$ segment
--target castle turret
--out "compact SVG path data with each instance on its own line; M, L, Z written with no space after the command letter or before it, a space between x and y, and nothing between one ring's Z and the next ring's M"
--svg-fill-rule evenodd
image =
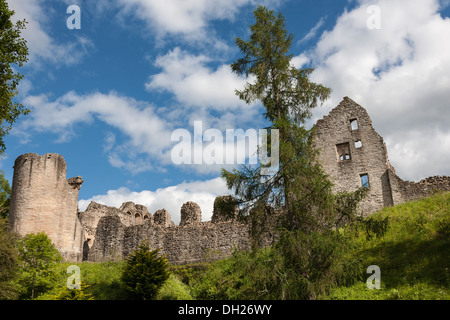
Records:
M66 164L64 159L60 154L50 153L40 156L34 153L29 153L20 156L15 160L13 181L10 206L9 221L11 229L21 235L32 233L45 232L60 252L66 261L81 261L82 255L83 230L78 217L78 198L79 190L83 181L81 177L66 179Z

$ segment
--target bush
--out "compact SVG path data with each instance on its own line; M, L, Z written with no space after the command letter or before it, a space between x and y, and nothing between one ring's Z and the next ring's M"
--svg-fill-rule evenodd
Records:
M66 286L60 289L60 290L55 296L49 296L55 300L94 300L93 296L90 294L85 293L85 289L89 287L89 286L81 282L80 289L71 289Z
M168 264L167 259L163 256L158 257L159 250L150 250L148 242L144 241L139 245L138 249L132 252L126 260L126 264L122 273L121 280L124 284L126 288L130 293L134 294L136 298L146 300L154 298L164 283L169 277Z
M157 300L191 300L193 299L190 293L188 286L181 281L177 276L171 274L168 280L164 284L159 291L156 297Z

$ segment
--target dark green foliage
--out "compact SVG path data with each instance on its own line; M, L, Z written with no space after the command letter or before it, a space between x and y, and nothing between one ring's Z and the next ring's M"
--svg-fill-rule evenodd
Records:
M250 26L251 35L248 41L236 38L236 44L244 56L231 65L232 71L240 75L252 75L256 77L254 84L247 83L243 91L236 90L236 94L248 104L260 99L267 111L263 114L270 122L275 123L277 119L284 118L289 114L295 122L303 122L311 115L310 110L316 106L319 101L323 101L329 96L331 89L311 82L308 78L314 69L297 69L290 64L293 55L289 53L294 36L287 31L284 17L280 14L276 15L273 11L269 10L261 5L254 11L255 23Z
M163 256L159 256L159 250L150 250L148 243L149 242L143 241L136 250L131 253L127 259L122 275L121 280L129 291L134 294L137 298L146 300L154 298L165 281L169 278L168 265L167 259Z
M89 286L83 283L80 284L80 289L71 289L66 286L60 289L60 291L54 296L50 296L55 300L94 300L92 294L87 294L85 291Z
M357 206L366 193L366 189L361 189L353 193L332 194L332 185L318 160L319 150L315 149L314 139L315 129L305 129L306 122L311 116L312 110L329 97L331 90L319 84L312 83L309 79L313 69L298 69L291 65L292 56L289 52L294 36L287 31L284 17L260 6L254 11L255 23L250 26L251 35L248 41L237 38L236 43L244 56L231 65L233 71L239 75L254 76L256 81L247 84L242 91L236 91L237 96L248 103L260 100L265 108L264 116L270 123L269 129L277 129L279 134L279 170L271 176L262 175L260 170L262 166L255 168L245 166L240 170L235 169L230 172L222 169L222 176L226 181L228 188L233 189L240 207L240 216L249 216L251 237L254 251L258 246L258 238L265 232L268 222L275 212L282 212L281 219L276 224L281 226L280 239L274 247L274 259L269 259L264 288L272 287L269 297L277 299L313 299L339 281L345 281L346 276L337 271L344 262L345 245L341 234L332 230L345 224L352 226L356 218ZM276 267L270 264L277 261Z
M211 264L210 268L201 275L193 278L189 281L193 297L197 299L237 300L281 300L314 299L319 295L327 292L336 285L351 284L359 279L364 269L360 261L351 257L344 256L346 245L342 240L325 237L321 234L307 235L298 230L297 232L287 232L279 243L269 248L262 248L248 252L242 251L235 251L232 257ZM296 241L304 241L301 245ZM340 263L335 263L338 258Z
M8 216L10 203L11 189L9 183L9 181L5 178L4 174L1 170L0 173L0 218L7 218Z
M48 236L43 232L36 234L28 234L21 239L18 243L20 262L20 276L18 280L18 283L21 289L22 298L30 298L32 299L38 295L52 288L56 280L57 275L54 269L55 267L62 259L60 254L53 244Z
M386 216L386 217L382 219L378 218L371 216L373 217L361 218L359 220L360 223L363 227L363 229L367 238L369 239L373 237L374 236L378 238L382 237L386 234L389 224L389 216Z
M247 83L242 91L237 90L236 94L243 100L250 103L260 99L265 109L264 117L272 124L266 129L276 129L279 133L279 170L273 176L261 175L261 167L253 168L245 166L240 170L227 171L222 169L222 176L226 181L228 188L234 189L240 208L240 216L247 216L251 211L255 218L260 216L264 219L267 204L277 208L283 207L287 214L285 223L289 229L301 227L310 228L309 223L316 223L319 219L311 220L311 209L319 215L330 215L331 185L316 158L317 152L313 146L313 131L305 128L305 122L311 114L311 110L328 97L331 91L329 88L310 82L309 76L313 69L299 70L291 65L292 54L289 53L293 37L286 29L284 17L260 5L254 12L255 24L250 26L251 35L248 42L236 37L236 44L244 56L231 65L233 71L240 75L255 76L255 83ZM328 221L322 221L318 224L328 223ZM320 217L326 220L330 218Z
M18 294L16 288L13 283L13 280L16 279L17 275L19 261L18 260L18 251L16 246L17 236L8 232L7 227L6 219L0 217L0 300L7 299L16 299Z
M14 70L17 66L21 67L28 59L28 49L26 45L26 41L20 36L21 30L25 28L26 20L18 20L14 25L10 18L14 15L14 11L9 10L6 0L0 0L0 153L4 153L5 145L3 138L9 131L19 115L26 114L30 111L19 103L12 100L17 94L17 87L23 76Z

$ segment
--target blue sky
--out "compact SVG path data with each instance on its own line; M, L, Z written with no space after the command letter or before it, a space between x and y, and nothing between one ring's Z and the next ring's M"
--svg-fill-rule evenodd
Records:
M221 166L195 165L176 166L171 161L170 152L175 143L170 141L171 133L179 127L193 132L193 121L202 121L203 128L232 129L263 128L264 124L261 104L246 105L234 95L234 89L242 88L246 80L231 73L228 65L241 56L233 41L236 36L247 39L254 9L261 3L286 16L288 30L295 35L293 63L299 67L315 67L312 80L329 86L333 91L331 98L315 112L311 123L326 114L345 96L349 96L368 110L376 130L384 137L392 164L403 179L416 181L431 175L450 175L450 41L449 1L425 0L321 1L195 0L188 1L172 0L105 0L89 1L15 0L8 2L18 18L25 18L29 23L23 34L29 45L30 61L20 70L25 76L16 99L32 110L30 114L20 118L6 140L6 156L0 162L0 166L11 183L14 159L26 152L62 154L68 164L67 177L81 175L85 181L80 191L80 208L84 209L91 199L115 207L128 200L147 205L151 212L164 208L168 209L174 221L179 223L179 209L182 203L191 200L200 204L204 220L209 220L214 197L227 192L224 182L219 178ZM81 10L81 29L67 29L66 21L72 15L66 12L69 5L78 5ZM368 28L368 21L374 17L369 5L379 9L379 28Z

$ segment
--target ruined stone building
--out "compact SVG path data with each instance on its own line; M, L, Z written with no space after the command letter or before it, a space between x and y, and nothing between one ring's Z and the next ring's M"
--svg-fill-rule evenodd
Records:
M369 193L360 205L360 210L366 214L372 213L385 207L399 204L408 201L418 199L431 194L435 190L450 190L450 177L445 177L438 176L427 178L417 183L402 180L396 173L394 167L390 164L386 146L383 139L374 129L370 118L366 110L347 96L326 116L315 124L316 130L315 145L321 151L319 158L325 171L329 176L334 185L334 192L353 191L364 186L369 187Z
M66 163L61 155L51 153L41 156L29 153L19 156L15 162L9 218L11 229L22 235L44 231L51 239L66 261L99 261L121 259L129 254L143 239L147 240L152 248L159 248L171 263L178 264L196 262L229 256L234 248L248 249L251 245L248 233L248 226L235 220L237 208L230 214L221 212L215 202L211 221L201 222L201 207L192 202L184 203L181 209L181 223L176 227L166 209L162 209L151 214L145 206L127 202L116 208L92 202L83 213L78 211L78 193L83 181L81 177L66 179ZM353 191L361 187L369 187L369 194L360 207L361 213L368 214L385 207L420 198L430 194L437 189L450 191L450 177L434 176L416 183L405 181L398 177L389 161L386 147L382 137L375 131L367 111L346 96L329 114L316 123L316 147L321 150L320 161L334 185L334 191ZM273 235L269 231L261 240L265 246L273 241Z

